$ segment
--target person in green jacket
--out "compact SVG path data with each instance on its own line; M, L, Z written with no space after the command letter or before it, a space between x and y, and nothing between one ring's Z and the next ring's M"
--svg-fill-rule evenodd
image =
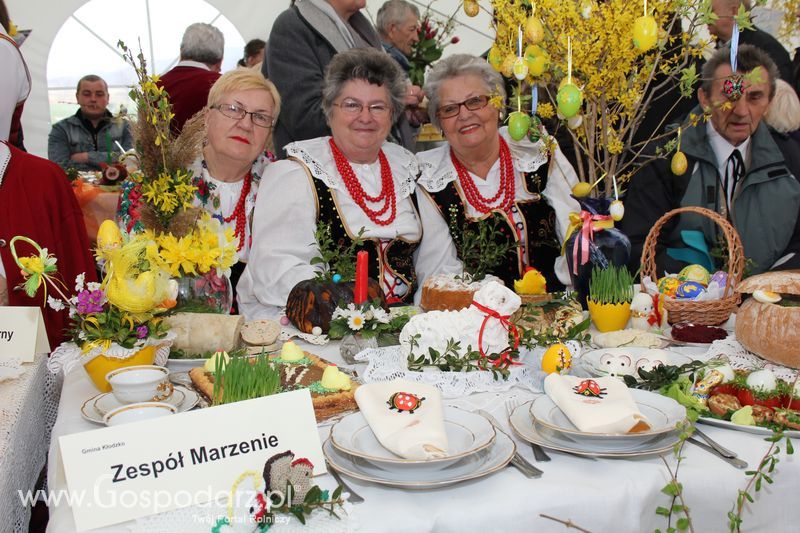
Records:
M630 270L638 271L644 239L657 220L669 210L686 206L705 207L726 216L740 234L751 273L800 267L800 226L797 221L800 210L800 157L793 142L786 136L769 129L762 119L775 92L775 80L779 77L777 67L767 54L751 45L739 45L736 71L732 71L729 48L717 50L703 67L701 87L698 92L699 104L711 114L708 121L699 120L696 125L682 131L681 148L688 161L687 170L681 174L672 173L669 153L642 168L631 178L625 200L626 214L619 228L629 236L632 245ZM723 235L711 219L694 214L683 214L671 219L661 231L656 256L659 277L665 272L675 273L688 263L708 263L708 251L718 245ZM703 109L697 108L692 113L701 117Z

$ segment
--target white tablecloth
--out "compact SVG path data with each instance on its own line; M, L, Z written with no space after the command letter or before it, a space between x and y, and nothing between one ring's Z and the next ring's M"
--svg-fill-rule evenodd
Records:
M24 503L22 498L36 497L35 489L37 481L45 465L50 439L50 431L56 418L56 410L59 399L59 387L56 379L48 373L46 366L47 355L37 355L33 362L23 364L24 373L20 377L0 383L0 515L2 522L1 531L28 531L31 512L31 499Z
M527 479L511 466L485 478L435 490L403 490L345 479L367 502L354 506L354 520L364 532L457 532L470 531L493 532L564 532L564 526L540 517L541 513L572 521L593 532L640 532L666 529L666 521L655 513L657 506L669 507L671 499L659 491L668 481L666 468L660 458L627 460L609 459L590 460L552 452L552 461L537 464L545 473L541 479ZM734 504L738 491L748 483L744 472L687 443L679 475L697 532L727 532L727 514ZM781 453L781 460L774 475L774 485L765 485L744 514L743 531L796 532L800 526L800 458ZM97 392L80 369L66 377L51 449L48 472L51 491L66 489L62 468L56 454L58 436L97 428L80 417L79 406ZM762 437L703 425L705 432L755 467L769 446ZM455 405L468 408L486 408L502 420L506 419L502 396L485 393L458 400ZM75 526L70 507L63 504L50 508L49 532L74 532ZM306 346L308 350L334 361L339 361L337 346L322 347ZM137 529L136 524L129 523L96 531L127 532ZM520 452L533 463L533 455L527 443L515 439ZM329 474L315 480L324 489L337 486ZM329 428L320 428L320 438L326 438ZM210 526L198 526L197 531L210 531ZM527 392L511 391L525 398ZM668 461L674 468L675 460L669 456Z

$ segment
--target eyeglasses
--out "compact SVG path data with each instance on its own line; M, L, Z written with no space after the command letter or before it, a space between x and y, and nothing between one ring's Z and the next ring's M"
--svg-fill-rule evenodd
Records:
M250 112L236 104L220 104L210 107L217 110L225 116L232 119L241 120L249 114L254 125L264 128L272 128L274 124L274 119L269 115L259 112Z
M338 104L332 104L338 107L345 113L349 115L357 115L361 113L365 106L365 105L358 101L347 99ZM381 103L374 103L366 106L366 107L371 115L377 117L382 117L388 114L391 108L387 104Z
M450 104L439 107L436 115L440 118L450 118L459 115L461 106L462 106L471 111L476 111L485 108L488 104L490 100L490 96L485 95L472 97L462 102Z

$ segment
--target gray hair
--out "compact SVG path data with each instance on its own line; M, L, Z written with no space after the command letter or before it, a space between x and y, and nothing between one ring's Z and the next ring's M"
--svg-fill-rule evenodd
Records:
M356 48L336 54L327 67L323 84L321 105L327 121L330 122L333 104L340 95L344 85L350 80L363 80L373 85L382 86L389 92L393 123L405 107L404 97L407 89L405 75L396 62L387 54L372 48Z
M378 11L376 21L376 26L381 36L387 36L391 25L399 25L403 23L409 11L418 18L421 16L417 6L404 0L387 0Z
M765 69L769 77L769 84L770 88L769 95L770 100L774 97L776 89L776 81L780 76L777 66L768 54L756 46L741 43L738 48L737 61L737 73L748 73L758 67ZM722 65L730 62L730 47L725 47L715 51L702 68L702 88L706 95L710 95L713 89L717 69Z
M440 104L440 97L439 92L444 82L456 77L470 75L476 76L482 80L488 93L499 94L505 103L506 93L502 76L484 59L468 54L456 54L436 62L427 77L424 90L429 100L428 111L431 122L435 127L441 127L437 114Z
M776 93L763 117L764 121L775 130L781 133L788 133L795 130L800 129L800 100L793 87L781 78L776 81Z
M108 94L108 87L107 83L104 79L97 75L91 74L83 76L78 82L76 89L76 95L80 92L82 83L87 82L91 83L99 81L103 82L106 91Z
M224 37L221 31L217 28L209 24L203 23L194 23L187 27L183 35L180 46L180 56L182 60L190 60L195 61L209 65L213 65L222 61L224 50Z

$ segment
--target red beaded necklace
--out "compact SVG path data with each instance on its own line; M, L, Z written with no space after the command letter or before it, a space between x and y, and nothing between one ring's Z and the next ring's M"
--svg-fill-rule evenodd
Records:
M504 211L509 211L513 204L515 199L514 171L510 151L507 144L503 138L499 136L500 146L499 152L500 166L500 182L497 194L490 198L484 197L478 190L474 181L465 167L457 158L451 147L450 155L458 176L460 185L469 204L473 206L476 210L484 214L497 209ZM493 205L500 199L499 205Z
M350 195L372 222L382 226L386 226L392 223L396 216L396 200L393 176L387 160L382 150L379 151L379 157L381 177L381 191L379 195L373 197L366 193L356 177L351 165L347 159L331 138L329 142L337 169L343 180ZM366 205L366 201L373 203L383 203L383 207L377 210L373 210ZM379 220L388 211L387 219Z
M244 182L240 196L234 209L230 216L222 219L226 224L236 219L234 236L239 238L239 245L236 251L241 251L244 245L245 237L246 214L245 209L246 199L251 189L252 177L251 171L244 177Z

